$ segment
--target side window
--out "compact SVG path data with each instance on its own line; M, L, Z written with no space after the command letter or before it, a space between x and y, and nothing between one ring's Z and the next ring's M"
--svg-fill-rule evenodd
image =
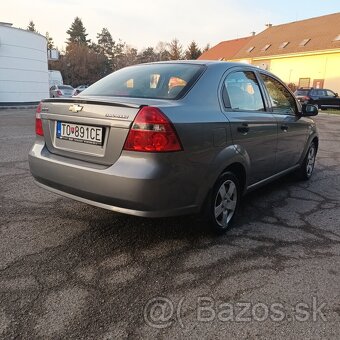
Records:
M285 87L285 86L275 79L267 75L261 74L261 76L267 89L269 94L272 107L274 113L280 113L285 114L289 113L294 115L297 109L295 100L288 90Z
M228 100L224 99L226 106L230 106L233 110L252 111L265 111L263 99L260 90L258 82L254 73L250 71L239 71L228 75L225 81L225 88L229 102L230 103L226 103Z
M335 93L333 91L327 90L326 93L327 96L334 97L335 95Z
M53 91L54 89L55 91L55 86L53 86L49 89Z

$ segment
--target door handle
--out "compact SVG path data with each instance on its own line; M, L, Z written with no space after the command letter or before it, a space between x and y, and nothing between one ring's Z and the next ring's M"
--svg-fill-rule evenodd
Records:
M288 130L288 125L281 125L281 130L286 131Z
M240 125L237 129L237 131L241 133L246 134L249 132L249 128L247 123L243 123L241 127Z

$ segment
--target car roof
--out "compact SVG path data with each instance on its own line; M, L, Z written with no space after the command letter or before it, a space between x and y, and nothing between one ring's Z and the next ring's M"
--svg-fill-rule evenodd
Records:
M157 62L147 63L145 64L189 64L208 65L222 65L226 66L226 65L230 66L237 65L241 65L245 66L246 65L253 66L248 64L243 63L229 62L224 61L208 60L170 60L168 61L161 61ZM144 64L138 64L141 65L146 65Z
M151 65L164 64L183 64L200 65L205 66L209 68L215 68L223 70L223 69L226 70L233 67L245 67L250 68L254 70L260 70L268 74L272 74L271 73L253 65L245 63L221 61L211 60L171 60L169 61L163 61L147 63L132 65L133 66Z
M296 90L328 90L333 91L333 90L326 88L316 88L310 87L312 88L299 88Z

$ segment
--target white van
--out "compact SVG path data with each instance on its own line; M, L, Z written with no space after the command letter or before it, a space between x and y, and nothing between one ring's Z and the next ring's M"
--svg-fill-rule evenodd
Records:
M63 79L60 71L56 70L49 70L49 86L50 88L55 85L63 85Z

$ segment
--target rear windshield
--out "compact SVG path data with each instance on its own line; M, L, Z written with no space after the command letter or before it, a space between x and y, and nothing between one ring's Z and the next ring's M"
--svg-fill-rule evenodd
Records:
M309 91L310 90L297 90L296 92L295 90L295 95L298 96L307 96Z
M60 85L59 84L58 89L63 89L61 90L65 89L67 90L74 89L70 86L64 85Z
M204 70L204 65L186 64L163 64L147 64L128 67L115 72L100 80L82 92L82 96L108 96L131 97L163 99L176 99L183 96Z

